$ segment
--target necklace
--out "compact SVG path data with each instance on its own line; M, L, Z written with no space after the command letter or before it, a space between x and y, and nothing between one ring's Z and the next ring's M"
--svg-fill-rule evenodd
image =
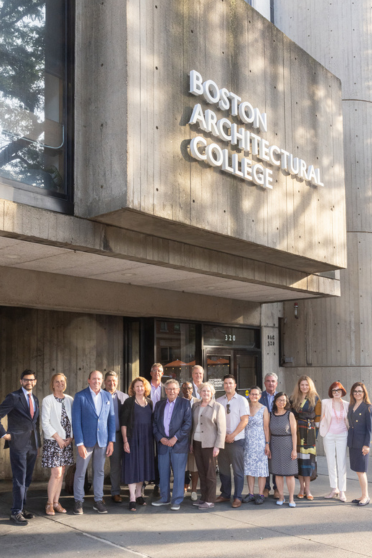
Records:
M136 399L138 398L135 398L135 402L140 406L143 407L147 406L147 402L145 399L144 402L145 400L144 404L142 404Z

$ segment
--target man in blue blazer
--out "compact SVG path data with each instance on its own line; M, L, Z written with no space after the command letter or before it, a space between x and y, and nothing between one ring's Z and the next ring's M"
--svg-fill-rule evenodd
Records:
M107 513L107 509L103 503L104 468L106 456L112 456L116 437L114 404L110 393L101 389L104 375L99 371L94 371L89 374L88 382L89 386L75 395L72 412L72 424L77 451L76 470L74 480L74 514L83 514L84 490L84 483L86 471L91 458L93 457L93 474L94 504L93 509L99 513Z
M36 460L41 443L39 425L39 403L37 397L31 393L37 382L35 373L31 370L26 370L22 372L20 380L21 389L7 395L0 407L0 420L7 415L8 419L7 432L0 422L0 437L5 439L5 449L10 447L10 460L13 478L13 502L10 519L17 525L24 526L28 524L28 519L32 519L35 515L25 510L27 491L30 485Z
M156 405L154 414L153 427L154 436L158 445L158 459L160 479L160 500L152 503L153 506L171 505L171 510L179 510L184 497L184 484L185 472L189 449L189 436L192 424L191 407L189 401L178 397L180 389L179 384L176 380L169 379L165 384L165 388L167 399L159 401ZM174 477L172 499L170 497L170 470L171 466L173 471Z

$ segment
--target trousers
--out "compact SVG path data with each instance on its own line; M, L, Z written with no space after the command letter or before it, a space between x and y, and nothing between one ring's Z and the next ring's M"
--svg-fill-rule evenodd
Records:
M328 433L324 436L323 441L324 448L326 455L328 469L330 482L330 487L338 489L343 492L346 491L346 478L347 474L346 461L347 439L347 432L339 434L334 434Z
M194 453L199 475L200 483L201 496L200 500L203 502L214 503L216 498L216 458L213 457L213 447L209 448L202 448L202 443L194 440L193 445Z
M188 453L175 453L173 447L166 447L166 454L158 454L158 461L160 480L160 500L164 502L170 502L174 505L178 505L182 503L184 496L184 479L186 463L187 463ZM173 483L172 500L170 500L170 472L171 466L173 471L174 479Z
M124 451L123 448L123 440L122 436L121 431L116 431L116 440L114 444L114 449L113 453L110 457L110 469L111 491L111 496L120 495L120 485L122 469L122 460Z
M99 447L97 443L94 447L86 447L87 452L87 456L84 460L77 451L76 456L76 470L74 478L74 497L75 501L84 502L84 484L86 471L92 456L93 458L93 482L94 498L95 502L103 500L104 472L104 467L106 456L106 447Z
M226 443L224 449L221 449L218 458L221 486L221 495L226 498L230 498L232 489L231 474L230 468L232 465L234 480L234 499L242 499L242 493L244 485L244 449L245 439L237 440L232 443Z
M10 460L13 478L13 504L11 510L11 514L17 514L25 508L26 503L27 491L31 483L34 468L37 456L37 450L34 443L30 440L29 444L25 448L20 451L16 451L10 447Z

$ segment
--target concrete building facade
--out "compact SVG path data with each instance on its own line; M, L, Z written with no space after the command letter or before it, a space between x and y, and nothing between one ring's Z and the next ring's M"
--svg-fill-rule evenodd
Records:
M340 270L347 267L343 119L340 80L268 20L277 12L275 3L261 1L251 6L243 0L122 1L105 2L49 0L31 9L26 1L2 26L9 57L8 81L4 82L0 115L0 399L17 387L20 371L29 367L38 373L37 395L42 399L49 391L49 378L58 369L68 375L71 394L84 386L90 369L117 370L124 390L137 374L148 376L153 361L163 362L165 377L188 378L194 362L205 366L207 378L221 391L223 374L235 373L242 394L267 371L278 371L282 387L300 370L287 338L292 335L291 308L299 300L298 328L303 326L301 300L319 298L320 307L340 300ZM18 54L17 65L12 65L13 37L32 42L33 66L28 52ZM7 455L0 448L0 479L11 475ZM317 350L315 339L305 331L306 346ZM28 74L17 72L17 68L27 68ZM280 366L288 356L294 360Z

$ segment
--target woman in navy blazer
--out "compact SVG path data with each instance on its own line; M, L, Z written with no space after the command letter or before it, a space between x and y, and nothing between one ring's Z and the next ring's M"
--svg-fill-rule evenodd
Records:
M348 432L348 442L350 461L350 468L357 473L362 492L361 498L351 501L361 506L369 504L370 500L368 493L368 485L367 476L370 447L371 431L371 405L365 385L361 382L355 382L351 389L348 416L349 429Z

